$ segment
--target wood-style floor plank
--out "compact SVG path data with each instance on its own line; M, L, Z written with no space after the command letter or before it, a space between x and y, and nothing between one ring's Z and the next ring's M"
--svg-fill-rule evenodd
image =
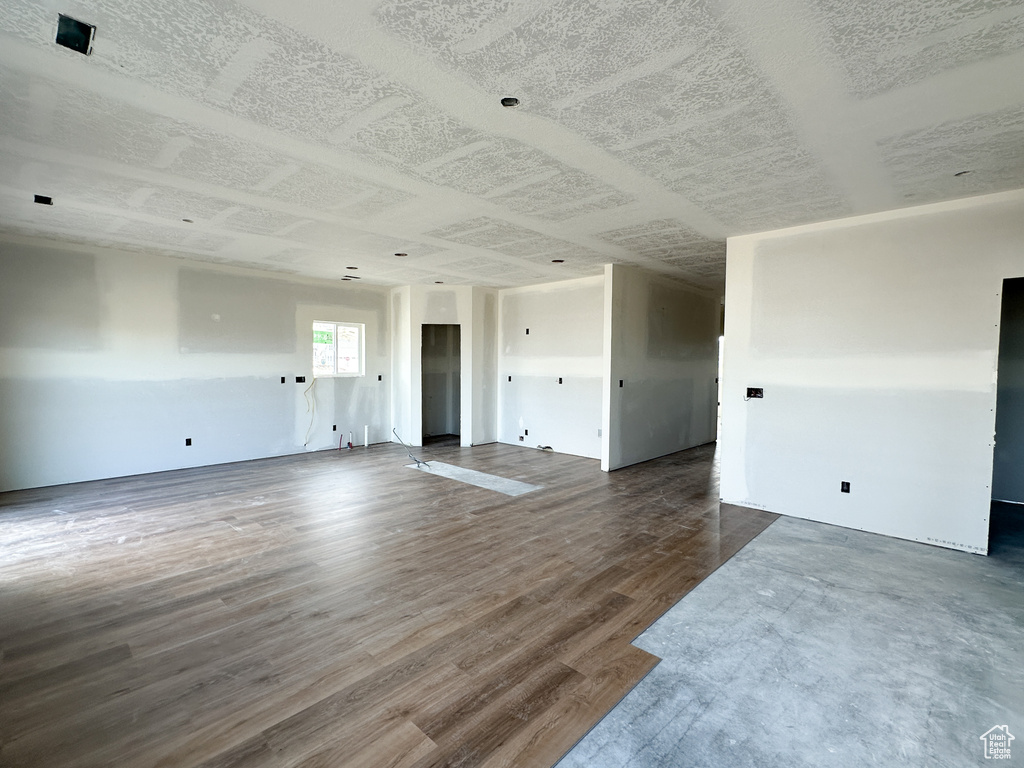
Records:
M713 445L606 474L596 461L502 445L436 448L428 457L544 487L515 498L408 469L402 447L385 445L0 494L0 766L77 766L389 766L393 768L551 766L658 662L629 642L775 519L771 514L719 505Z

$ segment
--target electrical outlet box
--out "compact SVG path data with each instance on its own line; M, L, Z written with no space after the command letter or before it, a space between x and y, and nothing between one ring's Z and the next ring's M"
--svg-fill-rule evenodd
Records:
M518 439L519 439L520 442L524 442L524 436L522 435L520 435Z
M763 388L759 387L748 387L746 391L746 399L761 399L764 397L763 392Z
M841 493L850 493L850 482L846 481L841 481Z
M285 384L286 382L286 378L287 377L284 376L280 377L280 382L281 384Z
M192 439L190 438L186 438L185 441L185 446L188 447L192 445Z
M303 376L296 376L295 380L297 384L298 383L305 383L307 377Z

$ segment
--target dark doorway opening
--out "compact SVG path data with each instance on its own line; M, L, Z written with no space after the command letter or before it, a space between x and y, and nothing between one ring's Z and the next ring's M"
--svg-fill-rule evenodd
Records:
M993 466L992 499L989 538L990 555L999 549L999 545L1007 539L1019 539L1024 531L1024 278L1004 279L1003 284L997 369L998 376Z
M457 444L461 431L461 334L459 325L424 324L422 328L421 349L422 433L424 445L454 440Z

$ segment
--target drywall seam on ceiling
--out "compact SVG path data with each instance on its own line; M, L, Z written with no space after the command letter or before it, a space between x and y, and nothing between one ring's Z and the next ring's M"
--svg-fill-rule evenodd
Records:
M572 167L585 171L621 190L641 198L650 209L660 215L684 216L697 231L711 238L722 238L727 231L723 224L695 204L561 125L521 110L511 112L496 108L496 99L503 94L487 94L442 70L436 64L376 30L372 16L376 2L347 3L345 16L325 15L314 11L314 0L300 0L284 5L271 0L241 0L244 4L301 32L340 52L351 55L426 97L465 124L489 133L518 140L522 136L530 136L532 145Z
M340 215L327 214L312 208L290 204L276 198L257 195L232 188L184 178L165 172L131 166L70 151L33 144L17 139L0 136L0 149L44 162L55 161L92 171L108 173L150 184L204 194L208 196L264 209L307 217L311 220L340 225L389 238L409 238L444 248L452 246L449 242L404 228L390 218L379 223L371 219L353 219ZM557 269L542 264L489 250L464 246L460 249L465 253L475 252L492 260L525 269L544 269L551 280L559 277ZM67 199L62 204L97 212L106 212L101 208ZM156 217L145 217L140 219L164 225L179 226L178 222ZM605 244L605 250L613 250L617 253L609 258L621 258L626 250ZM424 256L417 262L427 267L436 264L432 256ZM12 195L20 195L23 191L0 185L0 190L5 190ZM205 222L201 225L203 231L223 232ZM224 234L243 237L240 233L223 229ZM127 211L120 214L130 219L137 215ZM73 235L74 231L68 230L62 234ZM532 221L530 228L539 231ZM468 273L462 273L467 278L474 277Z
M1024 104L1024 50L993 59L976 62L960 68L938 73L931 78L874 96L861 102L858 119L871 126L873 133L879 136L889 136L981 114L989 114ZM1021 73L1019 77L1006 77L1008 71Z
M724 279L724 236L863 214L904 201L928 202L1012 189L1024 183L1024 51L1024 5L940 0L924 5L888 0L857 9L839 0L661 2L546 3L541 0L482 0L464 5L426 0L353 0L336 9L316 0L294 2L185 0L171 8L152 0L95 4L89 13L102 31L89 58L53 45L53 11L32 2L11 5L0 39L0 90L10 107L0 118L0 134L25 143L0 152L0 204L6 229L217 260L238 259L269 269L335 279L348 264L373 281L514 286L596 273L606 262L623 262L712 290ZM125 166L173 175L140 182ZM55 208L31 205L33 193L55 196ZM504 94L520 98L518 110L497 105ZM194 235L176 225L195 220ZM484 219L493 225L465 234Z
M367 162L349 153L303 142L285 134L180 97L158 91L151 87L134 83L129 87L119 78L100 71L79 68L66 61L55 61L32 46L0 35L0 65L28 73L51 70L76 87L176 120L182 120L230 135L243 135L277 152L283 152L308 163L326 165L373 183L385 183L395 188L436 199L447 199L451 210L461 212L474 211L516 222L543 233L574 237L551 223L516 214L473 195L434 185ZM580 236L573 241L592 249L605 252L612 258L628 255L597 238ZM371 230L392 236L420 239L420 235L405 229L399 220L389 219L386 226ZM664 269L664 264L651 264L651 268ZM104 169L112 167L107 161L101 161ZM517 261L523 267L525 262Z
M857 106L841 85L839 65L834 56L823 55L817 44L828 35L815 24L813 11L804 0L776 0L772 3L771 34L764 34L764 10L759 5L741 0L715 0L724 18L736 23L747 50L796 116L793 122L806 145L829 170L832 183L842 189L847 199L857 207L883 209L892 207L896 202L891 183L880 162L875 142L860 130L856 119ZM843 152L835 152L836 145L843 147Z
M437 186L368 163L348 153L329 150L185 99L160 92L148 86L135 84L129 89L120 79L106 73L80 69L62 61L55 62L34 48L16 40L5 40L0 49L0 64L27 72L54 69L69 83L120 102L159 113L170 119L184 120L232 135L244 135L277 152L283 152L306 162L327 165L373 183L384 182L393 187L436 199L449 199L449 209L463 214L477 211L525 226L536 231L565 239L607 255L609 260L629 258L655 271L671 274L671 268L658 260L635 256L596 237L565 232L554 223L516 214L476 196ZM387 236L423 240L423 236L402 226L401 219L390 218L373 228L367 220L352 224L360 229ZM42 159L54 155L52 150L5 138L11 148L29 150ZM108 170L118 167L115 162L94 160L89 164L94 168ZM524 268L537 268L537 263L509 257L511 263ZM141 177L151 183L157 178L149 173L132 170L129 177ZM64 152L64 161L79 164L90 161ZM248 195L231 190L220 190L231 193L229 199L254 199ZM279 208L269 199L259 198L261 207ZM189 182L184 188L194 190L201 184ZM186 146L176 144L171 148L179 152ZM443 247L446 242L434 240L429 242ZM558 276L547 268L550 278Z

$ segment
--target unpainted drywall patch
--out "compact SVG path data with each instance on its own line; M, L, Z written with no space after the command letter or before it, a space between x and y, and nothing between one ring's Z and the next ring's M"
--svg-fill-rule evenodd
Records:
M648 290L647 325L647 357L652 358L684 360L698 357L704 359L714 353L715 317L709 310L710 301L694 294L657 283L652 283Z
M452 290L427 291L424 319L428 323L456 323L458 319L458 305L456 292Z
M296 299L293 287L281 281L183 268L178 273L179 347L183 352L198 353L288 353L296 351L295 320Z
M959 232L954 229L958 214L948 214L950 229L946 237L926 236L926 230L915 231L916 223L883 223L863 232L855 247L836 244L835 239L813 234L758 243L753 272L755 289L751 319L751 342L755 352L804 357L865 354L903 355L955 349L963 351L985 347L985 317L976 311L976 295L967 294L962 287L976 282L970 273L977 267L968 259L939 270L927 268L933 252L942 248L941 240L963 239L964 253L974 249L974 236L967 225Z
M0 346L70 350L95 350L101 347L101 327L102 311L95 255L33 246L14 246L7 243L0 254Z

